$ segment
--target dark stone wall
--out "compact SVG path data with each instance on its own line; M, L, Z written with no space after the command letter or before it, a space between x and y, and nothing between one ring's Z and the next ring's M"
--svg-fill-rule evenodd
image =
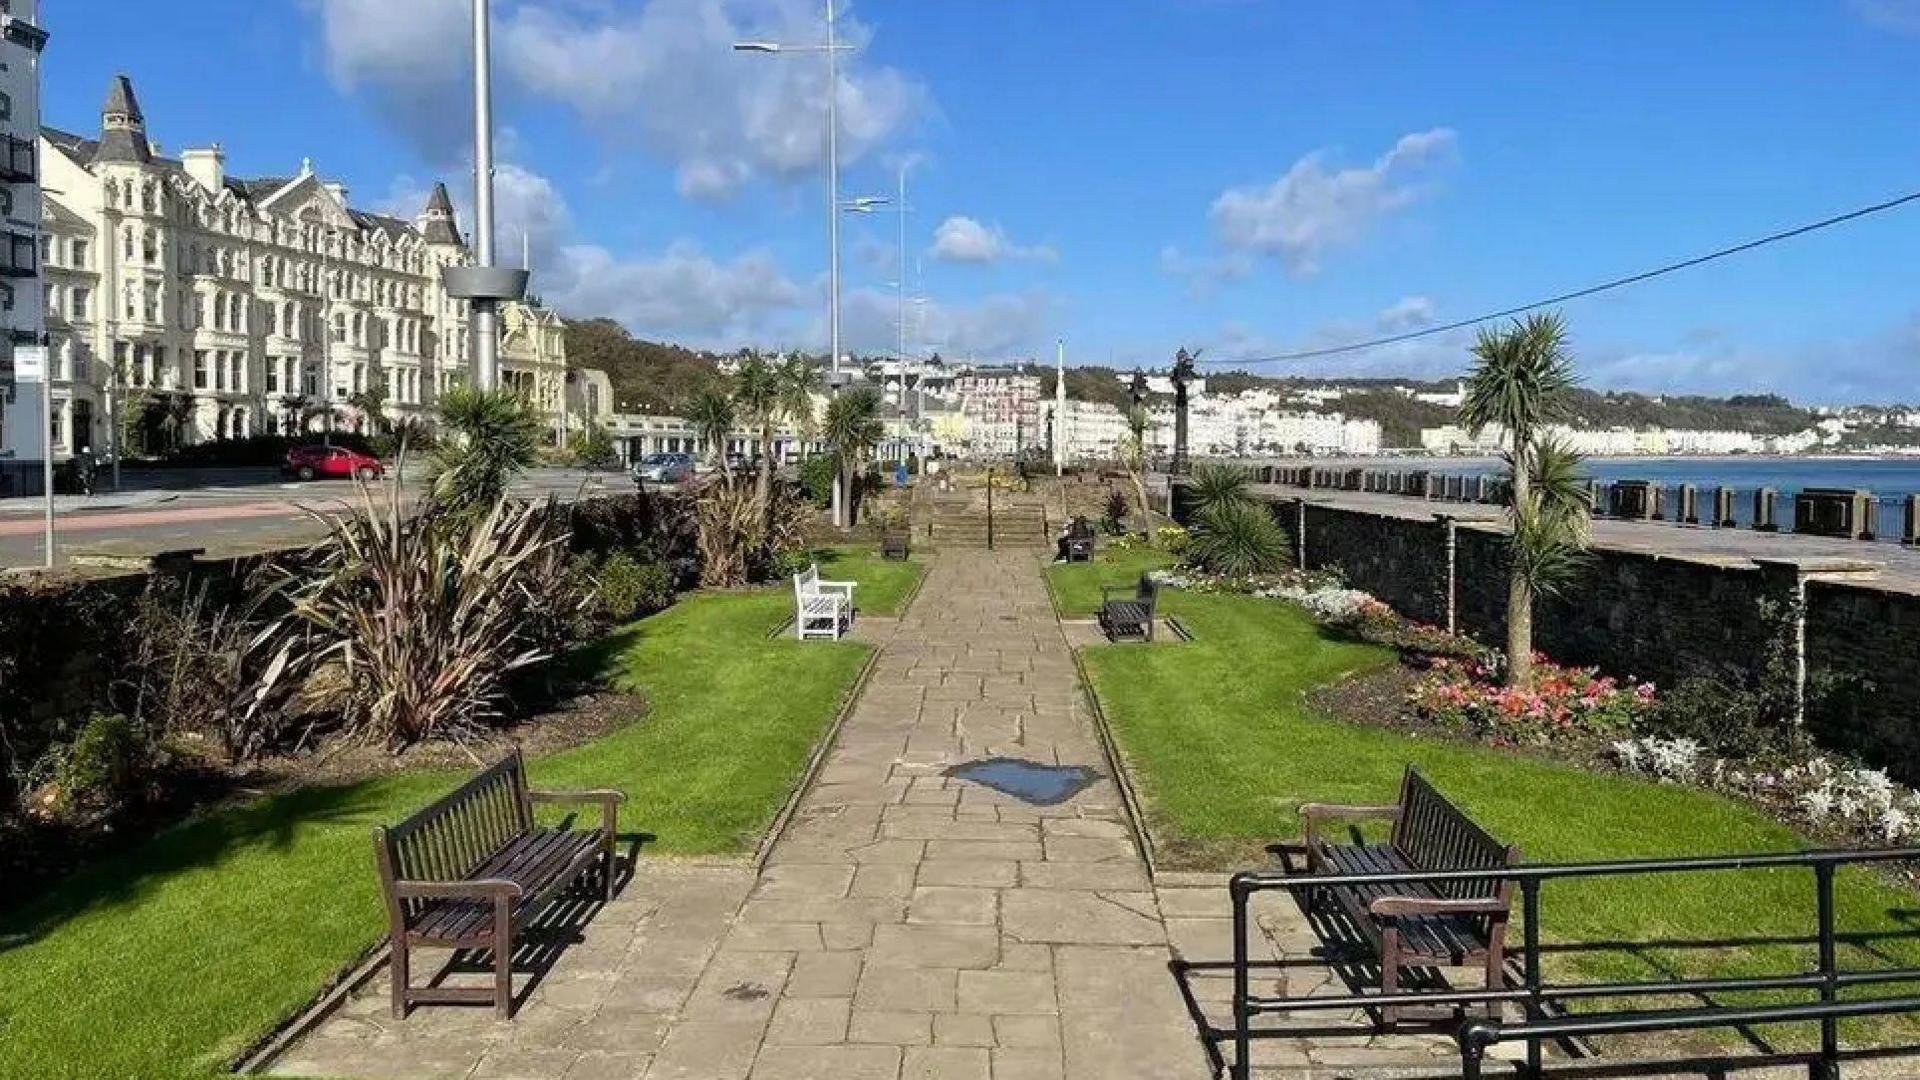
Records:
M1790 614L1795 590L1792 570L1772 565L1720 564L1596 547L1588 571L1560 597L1539 599L1534 623L1537 647L1558 661L1589 665L1671 687L1690 678L1711 677L1736 686L1757 683L1771 636L1791 632L1778 620ZM1867 582L1808 581L1805 606L1808 722L1825 744L1860 755L1910 781L1920 780L1920 597ZM1376 595L1410 618L1444 626L1447 600L1446 526L1441 523L1307 504L1305 566L1338 569L1351 585ZM1504 538L1494 529L1464 524L1456 529L1455 598L1458 630L1495 646L1504 642L1507 591ZM1275 515L1291 529L1299 519L1296 503L1278 498Z
M1440 522L1399 519L1311 504L1305 504L1305 568L1337 568L1348 582L1384 601L1409 618L1437 625L1445 625L1447 608L1447 572L1445 528ZM1281 503L1276 517L1291 530L1298 529L1299 513L1296 504Z
M1807 591L1807 645L1809 673L1809 722L1825 743L1858 753L1910 779L1920 778L1920 596L1878 588L1869 583L1811 581Z

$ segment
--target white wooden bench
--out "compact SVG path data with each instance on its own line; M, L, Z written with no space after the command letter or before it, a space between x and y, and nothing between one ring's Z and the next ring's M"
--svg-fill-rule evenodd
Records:
M805 571L794 575L796 603L795 628L798 639L821 638L837 640L850 629L854 615L853 593L856 583L822 580L816 563Z

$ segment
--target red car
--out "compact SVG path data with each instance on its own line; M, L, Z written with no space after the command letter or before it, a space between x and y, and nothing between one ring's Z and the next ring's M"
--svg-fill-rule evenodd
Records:
M366 482L384 477L384 465L378 458L343 447L323 445L290 448L282 471L303 480L312 480L320 478L356 478Z

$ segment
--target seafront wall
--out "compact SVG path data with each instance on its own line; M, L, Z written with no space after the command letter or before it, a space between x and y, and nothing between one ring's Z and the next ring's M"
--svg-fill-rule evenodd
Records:
M1912 781L1920 781L1920 595L1905 584L1880 583L1834 569L1832 559L1740 558L1631 550L1601 543L1595 545L1591 566L1563 596L1538 601L1534 623L1537 647L1560 662L1594 665L1670 687L1691 678L1711 677L1731 685L1752 685L1772 655L1806 686L1807 722L1828 744L1856 752ZM1504 641L1507 600L1504 536L1494 523L1436 519L1426 503L1421 513L1353 508L1306 497L1269 496L1274 514L1293 534L1304 567L1337 569L1352 586L1372 593L1411 619L1453 629L1493 644Z

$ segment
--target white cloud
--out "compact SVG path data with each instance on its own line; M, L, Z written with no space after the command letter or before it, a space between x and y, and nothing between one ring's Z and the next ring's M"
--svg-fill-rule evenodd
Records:
M1898 33L1920 35L1920 0L1850 0L1850 6L1855 13L1871 25Z
M610 145L641 144L674 165L679 191L692 198L722 198L758 176L792 177L819 169L824 153L825 66L817 54L740 54L730 48L736 40L817 41L824 31L812 0L651 0L635 6L588 0L523 0L496 8L495 68L512 91L566 106ZM364 91L436 161L448 161L466 136L462 110L470 10L465 0L309 0L320 13L329 73L342 89ZM865 62L857 51L846 54L837 89L843 161L853 161L925 116L932 106L924 85L894 69ZM841 37L854 46L865 45L872 32L857 20L841 19Z
M1212 296L1221 285L1249 277L1254 269L1254 259L1243 252L1230 252L1215 256L1191 256L1176 245L1167 245L1160 253L1159 266L1164 274L1186 282L1191 295L1202 298Z
M1052 339L1058 305L1054 296L1043 290L993 294L968 303L929 302L910 315L909 350L935 349L944 356L993 359L1039 355ZM842 322L845 347L854 352L891 354L897 347L897 296L884 290L860 289L842 295ZM824 340L824 331L816 325L811 336Z
M948 216L935 230L933 243L928 253L937 260L956 263L989 264L1011 259L1050 262L1058 261L1057 251L1045 245L1024 246L1013 243L999 224L987 225L974 218L962 215Z
M1376 317L1376 324L1379 329L1391 333L1396 333L1415 330L1436 322L1436 308L1432 299L1422 295L1407 296L1383 309Z
M610 316L640 335L703 345L734 345L779 334L784 321L811 292L787 277L770 254L757 250L724 261L713 258L691 242L680 241L656 257L622 258L597 245L579 245L562 248L554 288L545 291L549 302L571 316Z
M1269 185L1228 189L1215 200L1209 214L1218 241L1229 250L1277 258L1297 277L1316 273L1325 255L1357 244L1379 221L1412 205L1427 193L1422 179L1454 157L1457 138L1451 129L1437 128L1402 136L1391 149L1366 167L1330 168L1328 151L1316 151L1301 158L1283 175Z

